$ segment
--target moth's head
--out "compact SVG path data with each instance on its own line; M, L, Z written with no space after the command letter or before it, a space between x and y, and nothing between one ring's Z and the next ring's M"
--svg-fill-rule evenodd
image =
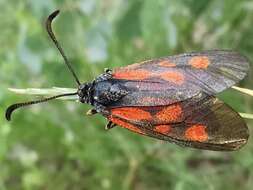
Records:
M77 93L79 97L79 101L82 103L89 103L90 95L91 88L92 84L90 83L82 83L82 84L78 86L78 88Z

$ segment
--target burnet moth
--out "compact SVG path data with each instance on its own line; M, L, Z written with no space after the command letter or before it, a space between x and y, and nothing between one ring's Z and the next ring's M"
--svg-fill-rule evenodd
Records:
M248 60L237 52L231 51L218 50L189 53L149 60L112 70L106 69L104 73L96 77L94 81L90 82L81 83L76 75L59 43L55 37L51 27L52 20L58 15L59 9L48 17L46 24L47 31L63 58L68 68L75 79L78 86L77 92L73 93L62 94L44 99L21 103L14 104L8 107L6 111L6 119L10 120L13 111L21 107L44 102L64 96L78 95L80 102L92 105L94 108L87 112L89 116L98 113L102 114L108 121L105 129L110 129L116 126L120 126L136 133L184 146L201 149L221 151L230 151L239 149L246 144L249 136L249 132L245 122L237 112L223 102L217 99L214 95L234 85L245 77L249 68Z

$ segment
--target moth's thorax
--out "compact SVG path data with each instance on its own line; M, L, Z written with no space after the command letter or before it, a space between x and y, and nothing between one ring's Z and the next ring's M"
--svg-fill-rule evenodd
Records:
M119 100L127 94L127 90L121 85L113 80L110 79L100 80L102 78L100 77L91 82L92 83L84 83L79 86L78 91L79 101L83 103L87 103L94 106L99 105L107 106L108 105Z
M124 87L117 83L113 83L115 82L112 80L104 80L106 81L101 81L94 83L93 90L92 99L93 97L94 102L104 105L111 105L109 104L119 100L127 94L127 92L124 88Z

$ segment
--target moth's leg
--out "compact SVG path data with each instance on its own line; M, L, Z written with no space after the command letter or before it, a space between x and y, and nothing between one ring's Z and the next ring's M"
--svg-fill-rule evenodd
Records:
M94 105L96 112L99 113L103 114L105 116L109 115L109 112L105 106L96 102L95 101Z
M114 128L116 125L117 127L117 125L113 123L110 121L109 121L105 127L105 130L108 130Z
M100 113L105 116L105 117L109 115L109 112L106 108L106 107L100 104L96 103L95 105L94 103L95 109L93 109L97 112L95 113ZM116 126L116 124L115 124L110 121L109 121L105 127L105 130L108 130Z
M90 116L96 114L97 113L96 109L91 109L87 111L86 114L86 115Z

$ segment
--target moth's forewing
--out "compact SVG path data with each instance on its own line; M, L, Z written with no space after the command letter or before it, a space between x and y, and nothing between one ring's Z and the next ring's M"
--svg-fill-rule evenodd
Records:
M243 56L236 52L230 51L220 51L209 51L194 53L190 53L156 59L119 68L114 70L112 76L114 81L123 86L129 93L119 101L113 103L109 106L151 106L166 105L185 100L197 95L198 93L203 92L209 95L214 95L234 85L245 77L249 68L248 60Z

